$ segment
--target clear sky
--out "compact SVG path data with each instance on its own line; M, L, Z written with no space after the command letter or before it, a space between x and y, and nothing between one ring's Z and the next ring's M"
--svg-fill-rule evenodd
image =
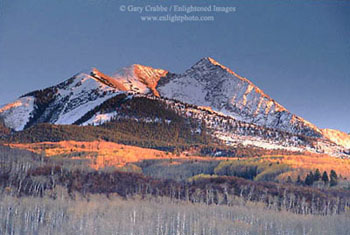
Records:
M127 1L109 0L1 0L0 5L0 104L4 104L27 92L56 84L87 68L96 67L103 72L110 74L122 67L137 63L165 69L174 72L182 72L203 57L209 56L241 75L249 79L273 98L292 112L312 122L322 128L332 128L350 132L350 1L318 1L314 0L306 1L198 1L182 1L178 0L158 1L131 0ZM164 6L181 5L206 6L212 5L237 7L234 13L218 13L210 12L190 13L189 16L214 16L214 22L142 22L139 16L146 15L160 16L171 13L149 12L140 14L120 10L121 6L153 6L158 4ZM185 15L183 11L176 15Z

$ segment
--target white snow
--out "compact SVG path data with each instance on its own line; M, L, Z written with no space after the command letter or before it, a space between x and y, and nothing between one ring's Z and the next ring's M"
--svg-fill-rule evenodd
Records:
M90 125L100 125L104 123L109 121L116 116L117 116L118 113L116 111L114 112L102 114L99 112L97 113L87 121L82 124L83 126Z
M302 132L307 129L308 133L319 134L320 130L303 119L295 116L267 95L250 81L238 75L229 69L210 58L204 58L182 74L178 74L173 76L168 83L157 88L161 96L200 106L209 106L215 111L242 121L248 122L297 134L306 134Z
M166 70L159 69L155 69L151 67L137 64L135 64L128 67L123 68L112 75L111 77L115 79L122 84L130 91L146 94L151 93L151 89L155 88L159 79L167 74Z
M322 129L322 131L325 137L337 144L346 148L350 149L350 135L349 135L346 133L342 132L338 130L330 129Z
M253 146L260 147L266 149L281 149L291 151L303 151L306 149L305 148L293 146L287 146L280 143L277 143L269 142L266 140L262 139L258 137L244 136L240 136L232 134L216 132L215 135L218 138L226 142L226 144L233 146L236 146L237 144L241 144L245 146Z
M98 90L105 91L115 91L115 88L112 88L96 80L95 78L88 74L83 73L79 73L74 80L74 82L64 89L59 89L58 93L62 96L71 95L72 93L72 99L76 97L79 97L81 93L91 92L93 90L100 89Z
M54 124L72 124L80 118L89 111L101 104L108 99L120 93L114 88L112 88L97 81L91 76L86 74L79 74L74 81L68 88L59 90L58 93L63 99L68 96L69 100L65 102L65 108L61 112L58 119ZM100 97L94 97L91 101L90 98L92 95L94 96L98 95Z
M55 102L51 104L54 109L57 109L57 120L52 121L52 123L59 124L72 124L88 112L108 99L120 93L117 89L108 86L100 82L90 75L88 70L83 73L77 74L71 84L62 87L57 90ZM34 109L34 102L35 98L30 96L31 97L26 97L20 98L14 102L6 105L0 109L0 116L4 118L5 125L17 131L23 130L26 124L29 120L31 114Z
M30 96L26 97L24 97L20 98L14 102L6 105L1 108L0 109L0 116L4 118L5 125L10 128L15 129L13 130L18 131L23 130L27 122L29 121L30 115L34 108L34 97Z
M113 97L116 94L110 94L92 101L90 101L80 105L77 107L64 113L64 109L63 111L59 117L59 119L54 123L57 124L72 124L79 119L88 112L97 106L101 104L108 99Z
M143 83L141 82L137 76L134 71L134 65L132 65L132 66L124 68L116 72L112 77L113 77L124 85L128 90L138 92L145 94L149 92L149 88Z

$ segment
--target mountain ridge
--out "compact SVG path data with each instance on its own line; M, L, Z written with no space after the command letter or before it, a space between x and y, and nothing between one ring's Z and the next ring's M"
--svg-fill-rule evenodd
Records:
M129 91L141 92L142 93L148 93L147 88L154 96L160 96L156 88L159 80L167 75L168 71L161 69L155 69L151 67L138 64L133 64L133 65L123 68L112 75L114 79L121 82L125 86L127 86Z
M94 111L91 116L90 124L98 124L118 118L119 110L114 107L109 113L100 109L100 105L120 94L126 94L128 99L142 95L149 99L153 96L160 98L169 105L168 98L175 104L171 104L173 108L191 105L195 105L194 111L190 111L191 115L197 112L203 112L202 118L206 117L205 111L211 115L223 115L247 123L266 128L270 128L297 136L301 135L329 140L341 146L350 147L346 142L339 141L339 135L331 134L322 130L313 124L290 112L246 78L239 75L210 57L205 57L200 60L182 74L177 74L161 69L157 69L147 66L136 64L123 68L112 75L107 75L94 68L79 73L59 84L45 89L27 93L14 102L0 108L0 115L6 126L16 131L20 131L36 124L41 123L61 124L65 125L74 124L88 113ZM231 135L226 127L223 133L219 134L215 132L216 124L211 126L218 137L225 139L237 138L241 141L247 141L236 135ZM178 109L186 115L186 108ZM221 118L219 122L225 122L225 118ZM199 117L197 122L202 122ZM150 119L141 119L145 121Z

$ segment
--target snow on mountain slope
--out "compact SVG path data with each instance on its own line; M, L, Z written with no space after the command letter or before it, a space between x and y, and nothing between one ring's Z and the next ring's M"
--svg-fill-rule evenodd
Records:
M55 86L50 87L43 90L38 90L25 95L17 100L13 103L7 105L0 109L0 116L5 120L5 125L17 131L21 130L34 124L44 122L56 124L72 124L87 112L113 96L126 89L123 85L94 68L87 71L77 74L71 78Z
M323 153L338 157L349 157L345 149L326 139L314 138L293 134L275 129L265 128L255 124L247 123L225 115L218 113L207 108L180 102L176 100L153 96L149 94L140 94L132 93L120 94L126 98L118 98L118 103L114 97L110 100L106 100L105 103L97 107L85 117L81 120L80 125L100 125L111 120L133 120L139 122L153 123L164 122L171 123L172 119L162 119L149 113L144 117L145 113L139 112L134 112L132 103L139 103L142 99L153 100L157 101L163 109L169 109L176 112L180 116L187 119L195 120L198 126L197 131L201 132L201 125L204 121L206 127L206 131L229 146L254 146L269 149L276 149L290 151L306 151L316 153ZM110 105L112 99L115 105Z
M165 77L167 75L168 71L160 69L154 69L154 68L137 64L135 64L128 67L122 69L115 73L112 77L124 85L128 90L145 94L151 92L156 96L160 96L156 88L158 82L161 77Z
M127 91L127 89L122 83L115 79L109 76L104 74L96 69L97 68L92 68L92 69L89 74L91 76L92 76L99 81L106 85L110 87L115 88L121 91Z
M325 137L337 144L350 149L350 135L347 134L338 130L330 129L322 129L322 132Z
M116 117L118 114L117 112L103 113L97 112L99 113L94 114L94 116L92 117L87 121L81 124L82 126L93 125L100 125L111 120L111 119Z
M17 131L22 130L28 121L29 121L30 115L34 108L34 97L30 96L26 97L23 97L19 99L12 103L6 105L1 108L0 109L0 113L4 120L4 124L8 127L13 129Z
M157 86L158 93L162 96L201 106L209 106L214 110L233 117L239 120L294 133L320 137L322 133L317 127L301 118L291 113L281 105L272 99L256 86L248 80L238 75L226 67L220 64L211 58L203 58L193 66L182 74L168 74L167 79Z
M82 73L75 76L73 83L64 88L58 89L57 93L58 95L56 101L52 104L55 106L63 103L63 108L59 114L56 120L51 120L56 124L71 124L73 123L86 113L106 100L110 98L116 94L116 87L112 87L101 82L93 76L98 72L94 68L90 74ZM97 73L100 75L102 73Z

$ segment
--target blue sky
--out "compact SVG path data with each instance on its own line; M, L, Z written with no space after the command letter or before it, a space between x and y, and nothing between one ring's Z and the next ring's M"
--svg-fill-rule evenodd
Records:
M110 74L122 67L137 63L165 69L175 72L182 72L191 66L202 57L210 56L239 74L249 79L277 101L294 113L312 122L322 128L332 128L350 132L350 1L183 1L177 0L173 1L63 0L3 0L0 4L0 104L4 104L27 92L56 84L89 67L96 67L103 72ZM236 13L197 13L188 15L211 15L215 17L214 22L187 22L181 23L159 22L141 22L139 13L123 12L119 10L121 5L143 6L157 4L165 6L176 5L206 6L211 5L236 7ZM162 15L163 13L148 13L143 15Z

